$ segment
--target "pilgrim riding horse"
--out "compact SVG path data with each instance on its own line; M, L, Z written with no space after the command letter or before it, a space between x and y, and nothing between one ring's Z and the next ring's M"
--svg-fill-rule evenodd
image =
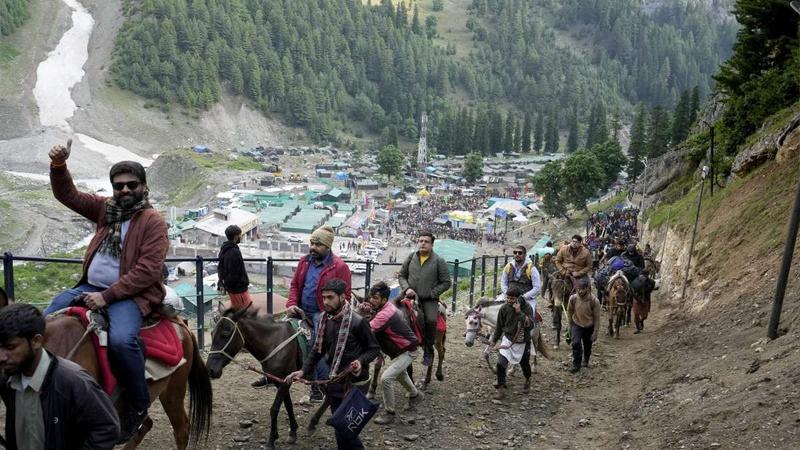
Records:
M167 376L156 381L148 382L151 401L159 399L171 423L177 450L186 450L191 442L192 448L197 448L202 440L208 437L212 414L212 396L211 383L194 335L183 325L179 325L183 354L186 362ZM91 339L86 339L89 333L87 328L77 316L63 314L48 318L45 334L45 348L56 355L70 360L80 365L100 383L101 372L96 349ZM149 417L144 420L143 425L125 445L124 450L135 449L153 425L153 420ZM4 291L0 288L0 308L7 306L10 300ZM188 383L189 391L189 416L183 406ZM116 407L122 411L121 401L117 401Z

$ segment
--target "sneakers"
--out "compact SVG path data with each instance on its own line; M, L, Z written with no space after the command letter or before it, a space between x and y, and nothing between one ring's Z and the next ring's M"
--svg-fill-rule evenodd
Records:
M324 401L325 395L324 389L319 385L312 385L310 395L310 401L316 403L321 403Z
M387 411L375 418L373 422L380 425L387 425L391 424L395 421L396 415L394 412Z
M580 367L576 366L574 366L570 369L570 373L575 374L579 372L580 371Z
M587 368L591 367L589 365L589 361L587 360L582 362L582 366L583 368Z
M423 366L428 367L432 365L433 361L433 354L425 354L423 357L422 364Z
M148 415L147 410L138 412L127 408L120 418L120 435L117 444L123 444L129 441L133 436L141 427Z
M422 390L418 390L418 394L416 396L410 397L409 398L409 409L414 408L421 403L424 398L424 394Z
M268 386L268 382L266 378L267 377L263 377L251 383L251 387L255 388L256 389L264 389Z
M530 378L526 378L525 382L522 389L523 394L526 394L530 393Z

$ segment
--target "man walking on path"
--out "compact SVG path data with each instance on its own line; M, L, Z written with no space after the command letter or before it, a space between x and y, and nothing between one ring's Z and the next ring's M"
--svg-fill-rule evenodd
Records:
M383 389L383 397L384 413L375 419L375 423L383 425L393 423L396 416L396 405L394 387L395 380L399 381L408 393L410 406L414 406L421 402L423 395L421 391L417 389L407 372L407 368L411 365L416 356L416 350L419 344L415 335L403 314L393 303L389 302L390 288L385 282L379 282L370 289L369 302L375 312L374 316L370 321L370 327L375 334L383 353L393 360L383 371L381 375L381 382Z
M219 253L218 275L219 279L218 284L218 290L227 292L229 296L231 307L235 309L244 309L253 302L248 291L249 285L249 280L244 262L238 244L241 242L242 234L241 228L236 225L231 225L226 228L225 233L228 240L224 242Z
M506 302L498 313L497 325L492 338L493 348L499 352L496 368L497 378L495 400L501 400L505 397L507 368L511 364L519 364L525 377L525 383L523 387L523 393L528 393L530 389L531 366L530 362L531 340L530 334L534 324L534 313L529 304L522 299L522 291L516 287L511 287L506 294Z
M588 368L593 344L597 338L597 334L600 324L600 316L601 306L597 298L591 292L588 278L583 278L578 281L577 292L570 297L567 310L569 323L571 327L573 363L570 373L577 373L583 366Z
M329 280L340 279L345 283L345 299L349 302L351 298L351 273L349 268L343 260L332 252L334 237L334 230L328 226L323 226L314 231L310 237L309 254L301 258L296 268L291 282L286 305L289 314L293 316L299 316L303 314L314 322L314 331L308 345L314 346L318 328L325 310L322 297L322 288ZM319 380L327 378L328 370L325 359L321 359L312 379ZM312 385L310 395L311 401L323 401L324 391L317 385ZM265 378L261 383L266 386Z
M57 295L45 311L46 315L70 306L74 298L79 296L90 310L105 309L109 319L108 346L113 368L126 396L125 410L121 416L121 431L119 443L127 442L145 420L150 401L145 375L144 355L138 339L143 317L150 313L153 305L161 304L165 295L162 279L162 272L169 243L165 219L149 204L146 174L142 165L132 161L124 161L113 164L109 176L113 189L113 197L109 198L78 191L67 168L67 161L71 152L71 139L66 146L57 145L50 150L50 180L54 196L63 204L75 212L96 224L96 232L86 250L81 278L76 286Z
M425 323L423 365L430 366L433 361L433 350L436 333L436 327L439 311L439 297L452 286L446 261L433 251L433 246L435 238L431 232L421 232L418 238L418 251L410 254L403 263L399 276L400 290L407 296L415 297L420 304Z
M343 280L335 278L327 282L321 289L324 306L324 311L316 334L315 343L309 347L309 353L302 370L291 373L286 377L285 382L290 383L302 377L309 378L322 360L326 361L331 372L325 374L325 378L333 379L348 368L352 371L340 382L326 384L326 394L329 400L332 414L338 409L349 389L358 389L365 393L368 387L369 377L369 364L380 354L380 347L367 321L353 311L346 296L347 285ZM365 448L358 437L350 439L336 430L337 449L348 450L357 450Z

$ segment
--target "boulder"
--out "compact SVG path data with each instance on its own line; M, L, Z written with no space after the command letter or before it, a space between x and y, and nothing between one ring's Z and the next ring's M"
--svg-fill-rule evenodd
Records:
M797 158L800 154L800 114L799 113L785 130L778 140L779 149L776 155L776 162L781 163Z

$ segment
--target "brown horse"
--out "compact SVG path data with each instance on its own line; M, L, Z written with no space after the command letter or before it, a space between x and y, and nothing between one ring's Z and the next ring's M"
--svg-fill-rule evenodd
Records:
M607 296L608 300L607 306L608 308L608 335L619 338L620 329L624 322L627 308L632 299L630 290L627 282L624 276L615 276L610 283Z
M660 263L651 256L645 256L644 259L645 264L644 267L644 271L648 277L652 279L656 278L656 276L660 271Z
M185 326L180 326L185 363L168 377L148 384L151 402L159 399L172 425L177 450L186 450L191 442L193 449L208 435L212 416L212 396L211 383L194 336ZM45 348L57 356L65 357L74 350L71 360L84 368L90 374L99 381L99 370L96 351L90 339L83 339L86 328L77 317L63 315L47 319L47 327L45 333ZM152 419L148 417L141 428L123 448L127 450L136 448L153 425ZM188 383L190 398L190 413L188 416L183 405ZM0 308L4 307L10 302L4 290L0 289ZM116 405L119 412L124 406L119 400Z
M221 312L221 316L212 333L212 347L207 361L208 371L211 377L215 379L220 378L223 370L243 348L259 361L263 372L282 379L302 366L300 346L297 339L298 334L289 322L276 322L271 317L261 318L256 316L256 311L251 311L249 307L241 310L229 309ZM288 443L296 443L298 425L295 417L289 384L269 380L278 388L270 410L270 435L266 448L273 449L278 438L277 420L281 405L285 406L289 418L290 432ZM322 413L318 409L317 420Z

